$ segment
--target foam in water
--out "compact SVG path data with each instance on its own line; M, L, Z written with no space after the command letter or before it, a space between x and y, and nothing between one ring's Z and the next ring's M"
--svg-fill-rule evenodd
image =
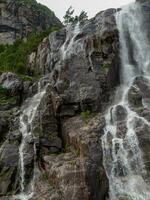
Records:
M20 161L20 179L21 193L13 197L14 200L28 200L33 196L34 192L34 184L35 175L34 173L33 178L30 184L29 189L26 189L25 182L25 165L24 160L25 160L27 144L30 140L34 139L34 136L32 132L32 121L33 121L38 108L41 101L46 91L46 88L42 90L41 88L40 81L38 84L38 92L33 98L27 99L27 100L22 107L22 113L20 117L20 131L22 134L22 141L19 149ZM35 143L33 148L34 154L35 157L36 155L36 150Z
M129 91L133 86L135 90L139 89L133 84L137 77L141 77L148 82L147 87L150 87L150 45L145 33L144 32L145 30L143 26L141 6L137 4L132 4L123 8L121 11L117 13L116 18L117 26L119 31L120 43L120 54L122 66L121 73L121 85L117 92L120 98L116 98L115 104L111 106L105 116L106 121L106 125L104 131L104 135L102 138L102 143L104 158L104 165L109 182L109 200L150 200L150 186L146 178L146 172L144 164L142 157L142 153L139 147L139 142L136 133L135 128L137 121L150 128L150 122L146 119L138 115L135 111L131 110L129 103ZM143 106L150 110L150 105L148 99L143 101ZM118 114L120 111L121 115Z

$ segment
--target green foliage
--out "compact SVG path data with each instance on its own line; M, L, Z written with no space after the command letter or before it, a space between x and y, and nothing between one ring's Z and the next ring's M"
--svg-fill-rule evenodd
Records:
M74 166L76 166L77 162L76 164L76 160L71 160L67 162L67 163L73 167Z
M70 6L68 10L66 12L65 16L63 17L64 19L64 23L66 24L75 22L74 21L74 16L73 18L74 10L71 6Z
M78 157L80 154L80 149L74 149L74 154Z
M102 71L103 69L104 73L108 73L109 67L110 69L110 65L111 64L103 63L100 67Z
M38 75L32 77L27 75L19 74L18 73L18 77L23 81L38 81L41 77L42 76Z
M0 85L0 105L4 105L9 103L13 103L16 102L16 98L18 97L13 97L9 96L8 90L4 88Z
M42 174L44 180L48 180L49 176L47 171L44 171Z
M7 95L7 89L3 88L0 84L0 95Z
M76 20L81 22L88 19L87 12L83 11L82 10L79 16L75 16L78 18Z
M70 152L70 148L71 148L70 144L65 144L64 150L63 151L64 153L69 152Z
M111 66L109 64L105 64L105 62L102 66L103 69L107 69Z
M54 16L54 12L52 11L47 7L39 3L38 4L36 0L16 0L18 3L19 4L21 5L30 7L33 11L40 12L41 14L45 14L50 17L53 17Z
M28 6L35 5L37 3L36 0L17 0L17 2L23 5L30 5Z
M28 55L34 51L36 51L39 44L44 38L52 32L59 29L57 27L53 27L53 28L47 30L41 33L37 34L31 34L27 39L27 41L20 40L16 41L13 45L9 45L5 46L5 47L1 45L0 48L0 70L1 72L6 71L10 71L19 74L24 74L26 73L27 65L27 61Z
M86 120L90 117L91 113L89 110L88 110L81 112L81 117L85 120Z
M8 45L5 45L1 44L0 47L0 53L4 52Z
M76 16L72 16L74 15L74 11L75 11L72 7L71 5L68 10L66 12L65 16L62 18L64 18L64 22L65 24L74 23L81 22L88 19L87 13L85 11L81 11L81 12L78 17L76 14Z

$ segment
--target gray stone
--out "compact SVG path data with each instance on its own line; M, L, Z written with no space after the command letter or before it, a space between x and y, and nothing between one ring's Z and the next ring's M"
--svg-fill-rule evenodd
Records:
M22 86L22 81L18 78L16 74L9 72L5 73L2 73L0 77L0 84L9 91L10 95L13 96L17 95L21 92L23 85Z
M44 6L38 4L36 1L31 1L28 5L27 1L19 1L15 0L15 1L10 0L0 1L0 8L1 12L0 21L0 43L3 44L11 44L18 39L26 38L30 33L34 31L39 32L49 28L52 28L54 26L62 27L62 24L52 11L47 8L47 9L42 7Z

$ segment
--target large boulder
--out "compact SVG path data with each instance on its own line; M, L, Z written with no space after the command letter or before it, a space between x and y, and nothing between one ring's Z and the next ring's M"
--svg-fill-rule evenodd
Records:
M9 72L5 72L7 73L2 73L0 76L0 83L2 87L7 89L11 96L13 96L18 95L21 91L23 87L22 81L18 78L16 74Z
M42 179L38 179L36 182L36 189L38 190L33 199L42 197L47 200L52 198L54 195L59 194L57 199L72 200L77 200L82 199L86 200L91 199L95 200L100 199L105 199L108 193L108 184L105 172L103 166L102 158L101 137L103 133L103 128L104 124L102 119L100 119L100 116L91 116L86 120L80 116L64 119L62 123L62 133L63 141L65 141L65 145L63 153L56 155L45 155L41 164L42 173L44 174L45 178L51 187L56 189L49 192L49 198L48 193L44 193L43 187L38 188L41 185Z

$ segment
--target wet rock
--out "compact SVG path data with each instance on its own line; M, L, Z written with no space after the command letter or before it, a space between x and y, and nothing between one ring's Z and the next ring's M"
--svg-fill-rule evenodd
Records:
M56 136L56 137L51 136L53 137L49 138L41 138L40 140L40 144L45 150L45 154L46 152L49 153L57 153L61 151L62 147L62 143L61 139Z
M149 170L150 166L150 161L149 157L150 159L149 144L150 140L149 133L150 135L150 130L149 126L140 120L137 120L135 124L135 129L139 142L140 149L142 150L142 154L145 167L147 171L146 177L145 178L149 180L150 178L150 174Z
M7 143L2 147L1 156L1 161L3 164L4 165L7 167L13 167L18 165L18 158L19 160L18 153L18 146L14 144L10 144L8 143L7 145Z
M125 109L123 106L119 105L115 108L116 119L117 121L121 121L126 119L127 115L126 107Z
M43 74L50 72L49 80L50 86L46 89L46 94L42 100L36 114L33 124L33 131L36 138L37 150L40 160L39 160L41 172L46 174L46 179L53 189L46 194L42 185L43 181L39 179L36 182L36 189L37 193L33 199L39 199L38 195L46 199L52 198L57 194L59 199L70 199L74 200L83 199L105 199L108 194L108 181L103 166L102 156L101 137L103 133L104 121L98 117L93 117L94 113L101 112L102 106L104 110L105 105L108 101L110 92L119 82L119 69L120 65L118 57L118 34L114 17L115 9L110 10L99 13L92 19L82 24L81 32L73 38L74 42L72 47L71 41L72 41L74 25L60 31L53 33L41 43L35 56L34 51L31 55L30 64L36 63L37 69ZM80 116L80 112L86 112L88 109L91 114L86 120ZM125 112L118 108L118 113L124 120ZM56 153L56 155L50 155L50 153Z
M34 161L36 156L40 175L36 177L36 191L33 199L44 199L77 200L82 199L89 200L106 199L108 195L108 182L103 165L101 138L105 122L102 116L102 109L105 110L110 94L115 86L119 83L119 78L118 74L120 65L118 57L118 35L114 15L116 11L115 9L99 12L93 19L80 24L81 30L73 39L73 31L76 25L72 25L69 29L65 28L60 31L51 34L49 38L45 38L39 46L37 51L34 51L29 57L29 67L41 74L47 74L40 84L42 90L47 82L49 85L45 94L41 100L29 130L33 129L33 135L26 144L25 152L25 170L26 168L25 178L28 185L33 176ZM25 97L31 97L39 91L39 86L38 82L32 83L26 81L23 85L23 89ZM18 132L13 131L8 135L11 142L16 143L20 140ZM118 107L117 113L123 121L126 117L126 112L120 107ZM36 145L36 155L33 149L34 141ZM25 100L24 107L28 107L28 101ZM80 113L89 113L86 118ZM40 179L43 173L46 180Z
M57 193L61 193L60 199L70 199L74 200L83 199L104 199L107 195L108 185L105 172L103 168L102 161L102 153L101 144L100 138L102 133L100 132L103 124L99 117L91 117L86 123L80 116L76 117L65 119L61 121L62 127L62 135L65 147L64 148L64 152L57 155L47 155L43 157L44 161L44 168L47 174L47 179L50 185L56 188Z
M138 76L138 78L137 76L134 82L134 83L139 89L142 95L142 98L145 99L149 99L150 97L150 93L149 80L147 78L140 76Z
M63 29L61 31L53 33L49 36L49 40L45 38L39 46L35 56L33 56L35 52L31 53L32 63L36 63L37 68L36 70L44 74L52 71L51 84L53 91L53 102L57 102L56 112L57 114L57 108L62 110L61 115L68 115L73 116L75 112L79 112L82 110L90 109L94 111L98 110L103 102L103 99L108 100L109 96L109 90L119 83L119 72L120 64L118 56L118 35L114 15L116 11L115 9L111 9L108 11L104 11L99 13L92 19L80 25L82 27L81 31L74 39L74 47L68 51L67 48L71 48L71 39L69 34L73 34L74 25L69 28ZM73 106L79 104L78 110L74 110ZM70 112L68 108L64 110L65 106L71 106Z
M13 167L10 169L6 167L2 172L1 170L0 181L1 179L0 184L0 196L3 196L1 197L0 198L3 199L9 199L9 197L6 197L7 195L10 196L9 195L14 193L17 192L18 188L18 178L16 179L14 178L17 173L17 170ZM13 189L13 193L12 191Z
M8 136L7 134L7 139L10 141L18 141L20 143L22 138L21 134L18 130L16 131L9 132Z
M142 105L142 95L139 89L137 88L135 87L137 86L131 86L131 87L128 94L128 98L129 102L132 107L142 107L143 103Z
M6 72L8 73L2 73L0 77L0 84L9 91L10 95L13 96L18 95L22 90L22 82L17 76L17 75L10 72Z
M9 130L11 117L10 111L0 111L0 143L3 142L6 137L8 130Z
M61 193L62 191L61 199L63 199L70 200L68 199L74 200L72 199L76 200L81 198L84 199L89 199L89 196L87 188L84 181L84 172L85 172L84 168L82 168L80 161L75 156L70 153L68 153L65 155L64 156L60 155L58 157L52 156L48 156L44 158L47 164L47 169L49 172L48 176L49 182L53 185L58 188L61 186L62 190ZM65 186L68 185L68 187Z
M8 143L8 141L4 141L6 142L0 147L0 181L0 195L4 196L8 193L15 193L18 189L18 185L19 181L17 177L18 177L18 172L19 174L17 167L18 169L18 163L19 159L18 152L18 147L17 145L12 143Z

